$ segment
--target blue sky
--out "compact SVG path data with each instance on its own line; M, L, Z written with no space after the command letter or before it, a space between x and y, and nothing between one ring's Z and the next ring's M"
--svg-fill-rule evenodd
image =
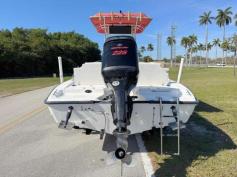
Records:
M236 0L162 0L83 0L0 0L1 7L0 12L0 28L4 28L11 29L15 27L34 28L38 27L47 29L51 32L58 31L76 31L86 36L92 40L99 43L100 47L102 47L104 39L103 35L97 33L89 20L89 16L93 15L99 11L104 12L118 11L143 12L153 19L151 23L145 31L145 32L137 36L137 40L138 46L145 45L152 42L156 48L156 37L157 33L162 33L162 57L169 57L169 52L170 50L166 43L167 36L170 35L170 27L173 23L177 28L176 37L177 35L177 48L176 53L183 55L184 49L179 45L181 37L192 34L197 34L200 43L204 41L204 35L205 31L204 27L198 25L198 18L204 11L211 10L214 17L216 14L216 9L220 8L223 9L231 6L235 15L237 12L237 5ZM210 41L214 38L222 36L222 30L218 27L214 24L210 26ZM227 37L237 32L237 26L236 28L233 23L227 27ZM155 50L151 55L155 57L157 52ZM211 56L214 56L214 51L211 51Z

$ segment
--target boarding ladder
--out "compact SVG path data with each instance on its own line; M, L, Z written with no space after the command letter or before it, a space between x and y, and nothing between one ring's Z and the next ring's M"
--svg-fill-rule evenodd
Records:
M162 156L163 154L163 137L166 136L170 136L168 135L164 135L163 130L164 126L162 125L164 125L163 120L165 117L172 117L176 119L177 131L178 132L174 135L171 136L176 136L177 138L177 152L173 154L176 155L180 155L180 124L179 107L179 98L176 98L176 103L174 107L172 105L173 109L171 107L173 114L172 116L167 116L163 115L163 107L162 98L159 98L159 105L160 111L159 109L160 115L159 125L160 127L160 152Z

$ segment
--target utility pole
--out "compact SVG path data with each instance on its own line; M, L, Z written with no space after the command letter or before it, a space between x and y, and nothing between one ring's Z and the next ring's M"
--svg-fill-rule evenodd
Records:
M157 35L157 60L162 60L161 51L162 45L161 47L162 41L161 43L162 39L162 35L163 34L159 33Z
M171 46L171 60L175 59L175 65L176 63L176 42L175 43L172 45ZM171 27L171 35L172 39L174 39L176 41L176 37L175 36L176 31L176 27L177 26L173 25Z

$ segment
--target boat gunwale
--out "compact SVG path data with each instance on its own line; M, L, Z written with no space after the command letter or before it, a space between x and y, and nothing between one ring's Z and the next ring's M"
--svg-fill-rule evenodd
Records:
M44 103L48 105L57 104L94 104L98 103L103 104L111 104L111 101L103 101L105 100L98 101L100 100L96 101L93 100L89 101L47 101L47 98ZM147 100L149 101L141 100L143 101L137 100L138 101L134 100L136 101L132 101L133 103L138 104L160 104L160 101L158 100ZM196 105L200 102L196 99L195 101L179 101L179 104L194 104ZM162 101L162 104L176 104L176 101Z

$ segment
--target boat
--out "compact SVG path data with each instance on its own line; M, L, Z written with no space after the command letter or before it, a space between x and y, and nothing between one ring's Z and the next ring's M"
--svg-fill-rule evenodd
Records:
M163 137L163 128L170 127L177 131L179 141L180 128L185 126L193 112L198 102L190 90L178 81L170 80L168 76L168 70L161 67L159 63L155 62L146 63L138 61L135 35L144 31L146 26L150 23L151 19L142 13L120 13L98 13L89 18L99 33L105 34L106 37L103 50L102 61L96 62L86 63L74 70L72 79L62 83L53 89L45 101L53 118L60 128L67 129L78 128L85 129L87 134L96 131L100 133L100 137L102 140L105 134L110 134L115 136L117 146L114 150L114 154L117 159L123 160L127 154L128 143L127 139L129 135L137 134L157 128L161 130L161 140ZM178 77L180 78L182 66ZM178 155L180 150L178 143Z

